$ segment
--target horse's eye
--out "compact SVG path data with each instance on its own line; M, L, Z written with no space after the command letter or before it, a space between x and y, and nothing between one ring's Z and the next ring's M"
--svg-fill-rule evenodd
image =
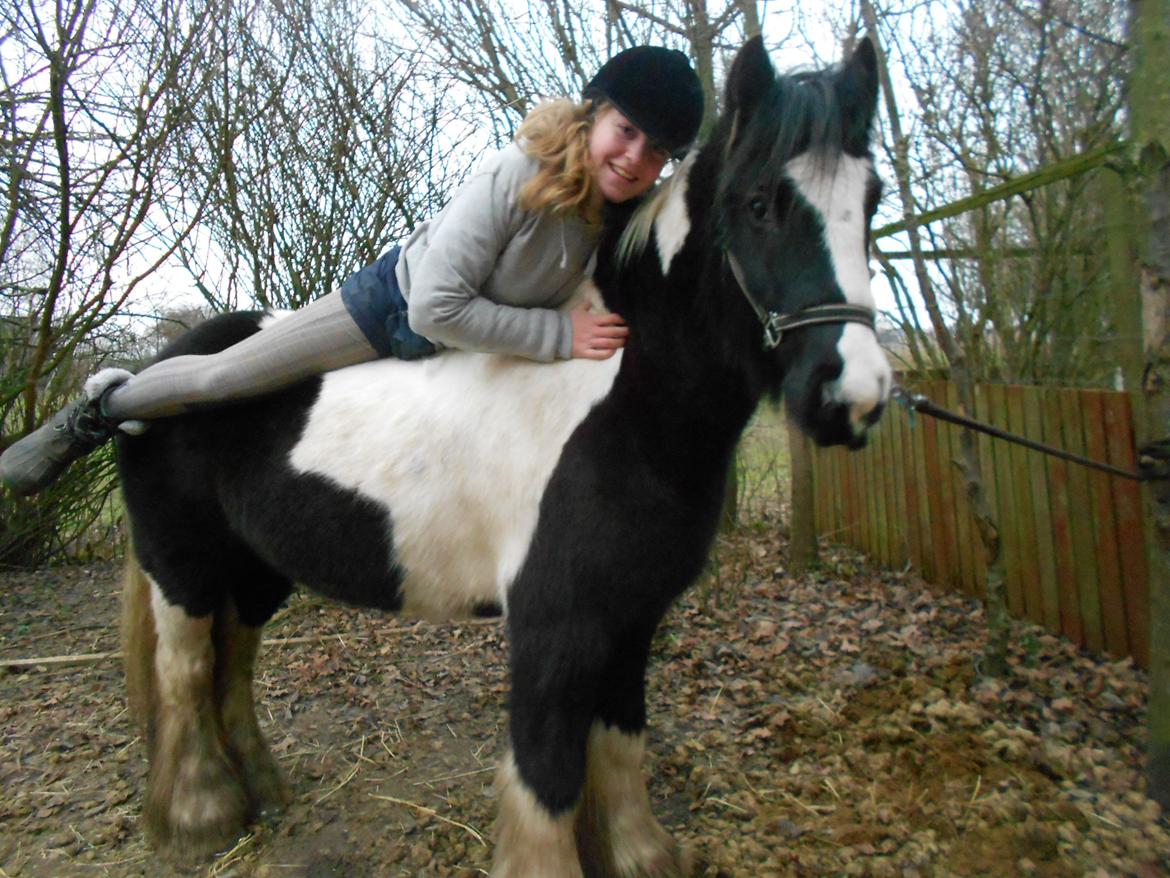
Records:
M764 219L767 213L767 205L763 198L759 197L754 197L749 204L749 208L755 218L759 220Z

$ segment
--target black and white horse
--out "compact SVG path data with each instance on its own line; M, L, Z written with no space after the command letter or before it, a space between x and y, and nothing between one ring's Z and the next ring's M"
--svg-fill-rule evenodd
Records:
M156 844L185 853L214 850L240 831L251 816L284 800L287 790L256 723L251 682L261 628L297 583L351 604L444 618L498 607L506 612L511 648L511 753L502 760L493 876L682 876L686 858L652 814L640 768L645 724L644 679L652 634L668 606L699 574L715 533L728 467L737 439L763 394L782 395L800 424L819 442L859 445L885 403L891 375L873 330L866 248L879 188L868 144L877 91L874 50L867 41L839 68L793 77L777 76L759 39L738 54L726 87L725 111L713 135L621 228L606 231L595 278L606 305L626 317L632 333L622 355L603 362L575 360L549 365L496 356L451 351L422 362L380 361L346 369L242 405L159 421L144 435L119 439L119 463L134 542L127 589L126 649L132 701L145 719L151 756L144 822ZM173 345L167 355L214 351L263 328L263 314L235 314L212 320Z

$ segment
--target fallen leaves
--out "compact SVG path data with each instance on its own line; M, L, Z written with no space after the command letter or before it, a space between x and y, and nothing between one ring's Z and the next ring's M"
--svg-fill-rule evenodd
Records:
M694 770L684 793L740 807L698 808L684 831L705 854L708 875L1082 875L1102 867L1114 875L1166 875L1170 833L1155 804L1136 794L1149 807L1135 808L1127 798L1142 787L1145 681L1131 663L1095 660L1056 638L1019 623L1010 679L982 679L977 672L985 634L981 607L967 599L933 593L907 575L866 570L862 561L842 550L829 551L821 571L796 581L775 573L784 568L756 550L736 550L735 539L752 541L754 531L724 538L722 584L737 580L741 591L733 605L711 601L701 604L709 636L696 644L715 664L687 661L683 631L696 623L695 611L685 605L671 621L666 637L681 649L663 651L660 660L695 677L672 688L656 706L674 725L658 734L699 737L704 751L681 748L697 760L715 753L737 754L738 780L726 771ZM718 678L723 684L745 674L765 683L755 708L735 697L721 699L719 715L678 707ZM731 834L771 840L787 857L750 864L722 843ZM769 636L784 645L771 662L763 665ZM736 793L754 789L758 812Z
M1143 790L1145 676L1130 663L1097 659L1021 623L1007 678L983 678L978 673L984 633L981 607L969 600L932 593L907 574L876 571L851 552L826 548L822 568L800 580L785 576L784 540L766 523L721 539L716 572L672 610L656 640L648 681L650 728L646 770L655 811L698 855L696 878L858 875L921 878L937 876L1167 876L1170 830ZM300 593L268 634L286 641L263 650L256 696L263 727L294 788L295 802L279 821L259 824L231 856L191 875L348 874L406 878L483 875L491 855L470 830L490 839L493 766L506 747L507 646L499 624L426 625L346 608ZM16 877L86 873L107 878L153 878L158 874L136 823L144 769L143 749L125 715L120 671L111 664L2 674L0 764L0 868ZM8 579L6 612L0 618L0 655L28 656L27 643L54 654L116 649L117 573L111 566L98 574L65 570ZM83 615L105 628L69 624Z

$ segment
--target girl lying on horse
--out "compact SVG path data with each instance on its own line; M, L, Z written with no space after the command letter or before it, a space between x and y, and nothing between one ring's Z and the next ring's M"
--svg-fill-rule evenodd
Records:
M215 403L251 397L287 387L307 377L380 357L419 358L445 347L511 354L544 362L575 357L605 359L623 346L628 330L619 315L597 313L583 305L571 311L559 310L590 270L605 205L629 205L655 184L668 158L682 152L695 137L704 112L699 79L682 52L643 45L623 51L604 64L586 88L581 101L559 100L540 105L523 120L516 142L488 158L435 218L418 226L404 242L349 278L341 287L262 332L217 354L166 359L133 376L123 370L105 370L87 384L85 395L0 455L0 481L20 495L45 489L72 462L107 441L120 424L178 414Z

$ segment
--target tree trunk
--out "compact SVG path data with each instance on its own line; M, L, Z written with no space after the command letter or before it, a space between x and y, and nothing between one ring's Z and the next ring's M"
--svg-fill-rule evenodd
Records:
M1139 235L1140 258L1140 286L1143 304L1146 362L1143 386L1146 411L1146 432L1138 441L1163 440L1170 436L1170 68L1164 63L1170 50L1170 0L1131 0L1128 38L1134 54L1129 93L1132 139L1138 152L1137 191L1144 196L1144 234ZM1148 548L1149 565L1150 671L1148 716L1149 728L1147 794L1166 810L1170 810L1170 480L1148 482L1147 512L1152 524L1153 537Z

